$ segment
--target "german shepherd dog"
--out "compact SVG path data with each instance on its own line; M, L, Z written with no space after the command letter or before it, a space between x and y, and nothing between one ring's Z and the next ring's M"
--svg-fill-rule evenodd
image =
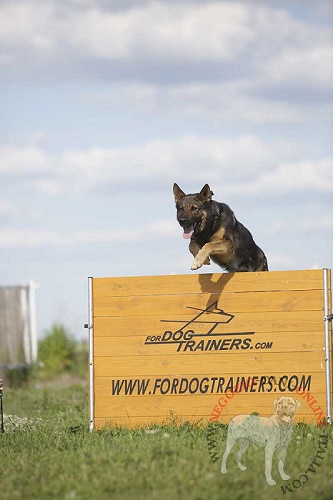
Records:
M212 200L213 193L207 183L199 193L186 195L175 182L173 189L177 212L177 220L184 231L183 238L190 239L189 250L195 258L190 269L197 270L203 265L209 265L211 260L228 271L246 272L251 271L268 271L267 261L264 253L255 243L249 230L237 220L233 212L227 204Z

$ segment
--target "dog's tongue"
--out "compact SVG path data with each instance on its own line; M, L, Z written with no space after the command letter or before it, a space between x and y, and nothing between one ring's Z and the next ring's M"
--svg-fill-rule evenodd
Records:
M184 229L183 238L188 239L190 239L194 232L194 226L187 226L189 227L184 227Z
M283 421L287 423L289 423L291 421L291 417L286 415L285 414L282 418Z

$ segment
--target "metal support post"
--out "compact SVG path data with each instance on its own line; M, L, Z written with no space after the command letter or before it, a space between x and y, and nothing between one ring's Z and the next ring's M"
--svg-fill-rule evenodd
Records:
M328 273L328 269L324 267L323 272L324 296L324 323L325 345L325 362L326 384L326 403L327 423L332 424L332 417L331 386L332 382L331 375L331 361L332 353L331 349L330 328L330 322L332 319L332 314L330 314L331 305L329 303L329 292Z

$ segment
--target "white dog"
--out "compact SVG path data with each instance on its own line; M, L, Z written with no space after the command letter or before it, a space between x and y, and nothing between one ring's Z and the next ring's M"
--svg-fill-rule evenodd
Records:
M276 448L278 455L278 470L282 479L285 480L291 479L289 475L285 474L284 469L284 464L286 453L292 434L292 428L295 412L301 407L301 403L292 397L283 396L273 401L274 413L271 417L260 417L256 414L248 415L239 415L232 418L229 424L228 429L226 448L223 456L221 470L223 474L227 474L226 462L232 448L237 441L239 441L239 450L237 454L237 464L240 470L245 471L246 467L241 462L241 457L251 442L265 448L265 474L266 482L270 485L276 484L271 474L273 453Z

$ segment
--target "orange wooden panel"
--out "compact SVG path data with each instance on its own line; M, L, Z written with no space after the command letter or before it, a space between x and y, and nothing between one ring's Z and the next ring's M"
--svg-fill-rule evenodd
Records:
M150 415L151 417L172 416L176 417L186 415L193 417L204 417L208 418L217 417L222 413L231 417L240 414L250 414L253 412L257 412L264 416L272 415L274 411L273 406L273 401L281 396L281 394L268 395L264 394L259 394L253 395L239 393L230 398L231 394L226 395L184 396L180 397L174 396L136 397L129 398L125 401L120 397L111 399L100 397L94 413L96 417L106 417L110 415L110 410L112 407L112 415L118 417L132 417ZM301 407L297 412L298 416L312 416L315 409L318 413L318 417L321 413L325 413L325 393L321 392L312 397L312 408L301 397L293 393L285 393L284 395L293 397L301 403ZM321 409L316 410L319 406Z
M325 357L324 352L317 351L311 352L288 352L283 354L254 351L239 353L225 352L215 356L206 353L199 356L194 355L183 356L179 354L152 356L144 356L146 355L111 357L104 356L95 358L94 367L95 376L130 376L136 377L156 375L166 376L180 374L218 374L233 373L236 369L239 374L250 373L258 373L264 371L268 373L284 370L288 372L298 372L300 368L306 372L325 371Z
M233 318L226 316L215 319L220 322L217 331L223 333L232 333L252 331L257 332L286 332L285 337L289 337L292 332L312 332L323 331L324 324L323 317L323 311L314 311L266 312L240 313L234 314ZM184 326L193 318L182 315L175 317L176 322L168 321L171 317L168 313L164 313L161 317L152 316L120 317L98 317L94 319L94 337L113 337L139 336L145 339L149 335L162 335L167 330L177 331L182 328L186 331L190 329L203 333L208 332L211 326L204 321L210 321L216 316L206 316L201 323L198 319L195 324L190 324L184 328ZM183 324L178 322L183 320Z
M232 293L206 295L202 294L180 295L152 296L108 297L94 297L94 316L122 317L135 316L158 316L173 319L180 315L193 317L206 310L205 316L214 316L210 311L215 306L231 314L242 312L262 312L318 310L323 310L323 290L304 290L302 291L258 292L230 294Z
M214 355L221 355L221 350L242 351L242 347L247 347L246 351L252 350L278 353L308 351L323 351L324 347L324 336L323 332L302 331L296 332L292 332L257 333L252 333L248 336L244 335L240 336L231 334L221 337L212 337L208 335L187 341L179 342L168 341L164 343L160 341L149 341L155 337L123 336L114 337L97 336L94 341L94 353L96 357L103 356L122 356L125 352L127 356L147 355L150 356L172 354L178 352L188 355L194 354L198 356L205 352Z
M166 425L181 425L187 423L194 425L200 426L209 424L209 419L205 416L178 415L176 416L171 415L169 416L164 416L154 417L150 416L120 417L103 417L95 419L95 428L99 430L110 427L125 428L142 428L146 427L148 429ZM318 421L315 415L299 415L295 414L294 424L301 422L314 425L318 424ZM218 420L219 423L228 424L234 415L229 415L222 413ZM270 415L262 415L266 417Z
M133 426L156 422L190 421L198 423L209 420L210 409L218 398L226 397L225 392L238 380L251 378L254 388L238 394L223 409L221 419L226 422L235 414L257 411L262 415L271 415L273 400L282 394L295 396L295 385L300 381L306 384L306 390L315 392L317 404L325 411L325 363L323 312L323 270L305 271L282 271L263 273L238 273L118 278L93 278L93 302L95 427L99 428L107 424ZM305 401L295 420L314 421L313 408Z
M152 295L184 294L201 293L207 294L214 293L248 291L269 291L323 289L323 270L316 270L273 271L267 272L247 273L197 274L154 276L146 276L111 278L94 278L94 294L103 297L109 296Z
M324 372L308 373L297 372L299 373L270 372L270 373L258 373L254 376L247 375L243 376L234 373L223 377L199 376L190 376L180 377L169 376L165 378L154 376L144 379L131 378L125 376L120 378L108 377L95 377L95 393L98 398L106 398L113 399L121 397L124 403L133 397L161 397L173 395L181 399L183 395L200 396L210 395L221 396L231 390L235 392L243 392L252 396L263 393L268 395L283 394L294 395L297 389L300 393L304 391L316 394L325 390L325 376Z

